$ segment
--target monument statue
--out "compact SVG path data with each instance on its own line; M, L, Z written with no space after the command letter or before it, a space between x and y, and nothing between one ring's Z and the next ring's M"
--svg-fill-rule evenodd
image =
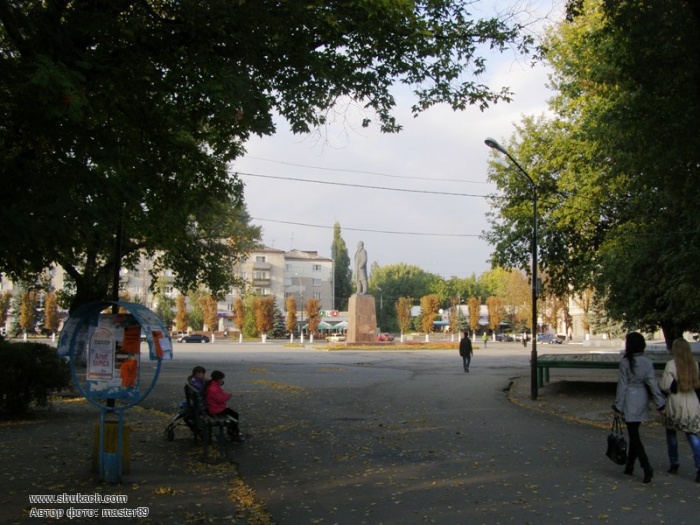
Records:
M355 269L355 273L356 295L363 295L367 294L368 288L367 259L367 253L364 247L364 242L358 241L357 250L354 257Z

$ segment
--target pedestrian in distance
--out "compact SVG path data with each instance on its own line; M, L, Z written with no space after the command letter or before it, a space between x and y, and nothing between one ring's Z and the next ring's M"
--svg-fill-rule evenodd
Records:
M700 376L699 365L693 358L690 344L684 338L676 338L672 344L673 359L666 364L660 383L661 390L668 394L664 419L666 430L667 447L670 464L669 474L677 474L679 469L679 461L677 431L684 432L693 454L696 473L695 481L700 482L700 415L700 404L696 390L700 389Z
M466 332L465 332L460 342L459 347L459 353L462 358L463 362L464 372L469 373L469 369L471 358L473 351L472 343L468 336Z
M648 408L649 399L648 388L660 414L664 415L665 400L656 380L652 361L643 354L646 346L644 336L636 331L626 334L625 343L625 354L619 366L619 375L615 401L612 407L616 414L623 414L628 433L629 443L628 461L623 472L628 475L633 475L635 462L638 458L644 472L643 483L650 483L653 476L653 471L641 439L640 432L641 423L651 420Z
M486 332L485 331L482 337L483 343L485 349L487 346L488 336Z

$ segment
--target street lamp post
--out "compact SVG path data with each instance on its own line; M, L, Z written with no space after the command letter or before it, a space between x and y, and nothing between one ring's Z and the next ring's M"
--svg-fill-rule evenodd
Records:
M537 186L530 176L508 152L508 151L495 140L488 137L485 141L486 145L506 155L527 179L531 187L533 195L533 222L531 246L532 254L532 287L531 291L532 297L532 336L531 359L531 399L536 400L538 395L537 366L537 290L538 253L537 246Z

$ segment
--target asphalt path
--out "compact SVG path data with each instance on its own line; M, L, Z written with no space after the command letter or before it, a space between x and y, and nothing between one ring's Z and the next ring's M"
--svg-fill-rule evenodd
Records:
M640 476L626 476L603 455L606 431L523 408L508 401L507 392L513 381L529 381L529 350L516 343L489 344L488 349L476 349L470 373L464 373L456 350L384 351L327 351L309 348L287 348L277 343L224 343L193 345L175 343L175 360L163 364L156 387L142 405L174 413L183 395L182 386L193 365L202 364L209 373L217 368L226 374L224 389L233 392L232 406L240 412L242 430L252 435L246 443L235 446L234 454L240 475L253 488L276 524L446 524L653 523L696 524L700 503L700 485L692 482L689 463L684 476L672 477L665 473L665 446L662 439L644 438L650 457L657 458L655 482L643 486ZM540 347L540 353L571 352L568 348ZM176 439L191 439L186 428L180 427ZM153 366L143 362L142 373Z

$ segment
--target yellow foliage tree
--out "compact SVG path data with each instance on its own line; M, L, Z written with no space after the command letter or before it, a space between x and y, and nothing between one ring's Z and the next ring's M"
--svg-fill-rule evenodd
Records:
M297 318L296 303L296 299L293 295L289 295L285 301L286 313L286 327L287 331L293 334L296 328Z
M420 302L421 304L421 324L423 331L427 334L433 331L435 317L439 310L440 305L439 296L436 294L431 294L422 297Z
M397 322L402 334L409 331L411 326L411 312L413 301L413 299L409 297L400 297L397 302L396 305Z
M12 296L11 292L7 291L0 295L0 326L4 326L9 308L11 304Z
M20 326L25 333L34 330L35 316L34 304L35 306L36 295L34 291L22 291L21 296L20 317L19 322Z
M199 298L199 304L203 314L203 320L207 328L212 332L218 330L218 312L216 299L212 295L208 294Z
M271 331L274 325L274 297L270 296L264 297L256 297L253 301L253 307L256 330L260 334L264 336Z
M47 294L44 307L45 307L45 313L44 328L54 333L55 333L58 328L59 322L59 318L57 302L57 297L55 293L51 292Z
M321 320L319 314L320 308L320 304L318 300L314 298L308 298L306 305L306 309L308 321L308 329L311 334L315 333Z
M176 305L177 303L176 322L176 329L183 332L187 330L189 321L188 316L186 305L186 296L181 294L177 298Z
M476 332L480 328L479 319L480 321L480 316L481 300L476 297L470 297L468 300L468 304L469 326L472 332Z
M245 306L244 302L242 298L237 298L233 304L233 319L235 324L238 328L241 334L243 333L243 329L245 321Z
M497 330L500 326L502 318L503 308L503 303L501 297L492 296L487 298L486 303L488 308L489 316L489 328L492 330Z

